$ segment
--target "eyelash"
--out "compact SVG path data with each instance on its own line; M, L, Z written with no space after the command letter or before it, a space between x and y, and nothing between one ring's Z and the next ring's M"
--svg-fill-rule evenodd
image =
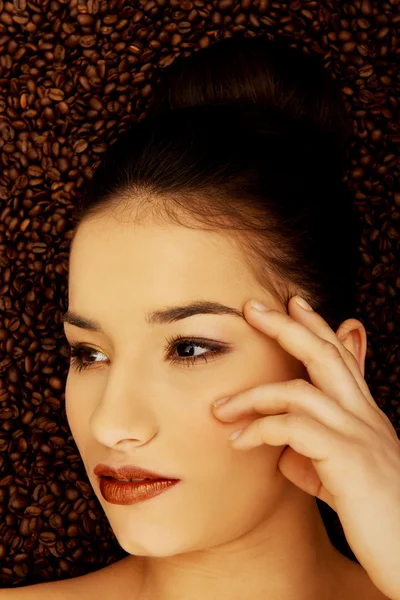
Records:
M198 356L190 356L186 358L175 358L170 361L173 363L181 363L188 367L201 360L208 362L207 355L216 355L221 354L227 351L227 348L224 348L216 344L208 342L200 338L193 338L176 335L177 336L166 337L167 346L169 351L174 350L179 344L200 346L203 349L208 349L210 352L202 354ZM79 372L90 367L92 363L87 364L82 359L82 355L86 352L96 353L100 351L81 343L72 342L70 345L71 366Z

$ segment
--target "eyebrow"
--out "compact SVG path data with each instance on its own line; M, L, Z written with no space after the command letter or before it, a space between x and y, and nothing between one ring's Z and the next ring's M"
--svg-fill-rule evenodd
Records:
M188 318L197 314L206 314L229 315L237 316L244 319L244 313L239 310L214 301L200 300L183 305L170 307L160 310L153 311L146 314L145 320L148 325L163 324L170 324ZM91 331L105 333L99 323L94 320L85 318L73 311L68 310L63 316L62 322L71 324L77 327Z

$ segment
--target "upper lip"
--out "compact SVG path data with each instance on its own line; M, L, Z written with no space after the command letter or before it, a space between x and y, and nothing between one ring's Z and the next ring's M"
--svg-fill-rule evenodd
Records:
M128 465L116 468L105 464L98 464L94 469L94 474L98 476L107 476L116 479L166 479L170 480L178 478L160 474L132 465Z

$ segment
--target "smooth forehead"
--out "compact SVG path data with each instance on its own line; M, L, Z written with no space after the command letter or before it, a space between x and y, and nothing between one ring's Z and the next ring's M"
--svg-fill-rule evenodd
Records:
M119 263L127 254L131 262L139 261L144 258L147 265L154 258L156 263L161 263L165 260L175 259L177 265L188 261L192 264L198 259L199 264L206 259L213 258L213 263L221 261L234 267L243 269L245 265L242 252L235 243L235 232L201 230L203 229L188 227L171 223L156 223L148 224L120 221L109 215L105 215L94 220L83 221L77 230L71 251L71 255L79 255L80 261L87 254L94 255L94 248L97 254L102 256L107 255L110 261L114 259Z
M70 293L78 293L78 288L87 292L88 288L102 289L104 294L113 295L112 289L118 289L118 293L140 296L153 296L157 301L160 291L181 299L199 296L199 290L205 293L209 290L215 292L232 291L246 287L253 288L258 285L243 257L241 250L235 244L234 233L209 231L166 223L139 224L134 221L122 221L108 214L81 223L75 236L70 258Z

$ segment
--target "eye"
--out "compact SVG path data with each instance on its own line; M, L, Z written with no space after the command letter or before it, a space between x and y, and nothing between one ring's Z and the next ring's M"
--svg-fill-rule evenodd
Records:
M91 348L90 347L80 343L74 343L74 342L70 344L70 348L71 366L80 372L84 369L90 368L91 364L101 361L95 361L91 362L85 359L84 358L86 354L86 358L91 354L97 354L95 353L103 354L99 351Z
M228 351L228 346L219 344L201 338L184 337L179 335L169 338L165 338L169 349L176 350L184 348L196 347L208 350L201 354L195 354L191 351L188 352L183 351L184 357L173 357L171 360L172 363L180 363L189 366L199 361L208 362L209 358L223 353ZM171 352L167 355L170 356Z
M189 366L200 361L208 362L209 358L228 351L229 347L225 344L223 345L200 338L189 338L178 335L170 338L165 338L167 343L168 355L172 363L180 363ZM100 360L90 360L91 355L101 354L105 355L100 351L80 343L71 343L70 348L71 366L78 371L90 368L92 364L100 363L104 362ZM201 354L194 354L192 350L187 350L191 347L200 348L207 351ZM170 358L174 351L183 354L183 357L177 356Z

